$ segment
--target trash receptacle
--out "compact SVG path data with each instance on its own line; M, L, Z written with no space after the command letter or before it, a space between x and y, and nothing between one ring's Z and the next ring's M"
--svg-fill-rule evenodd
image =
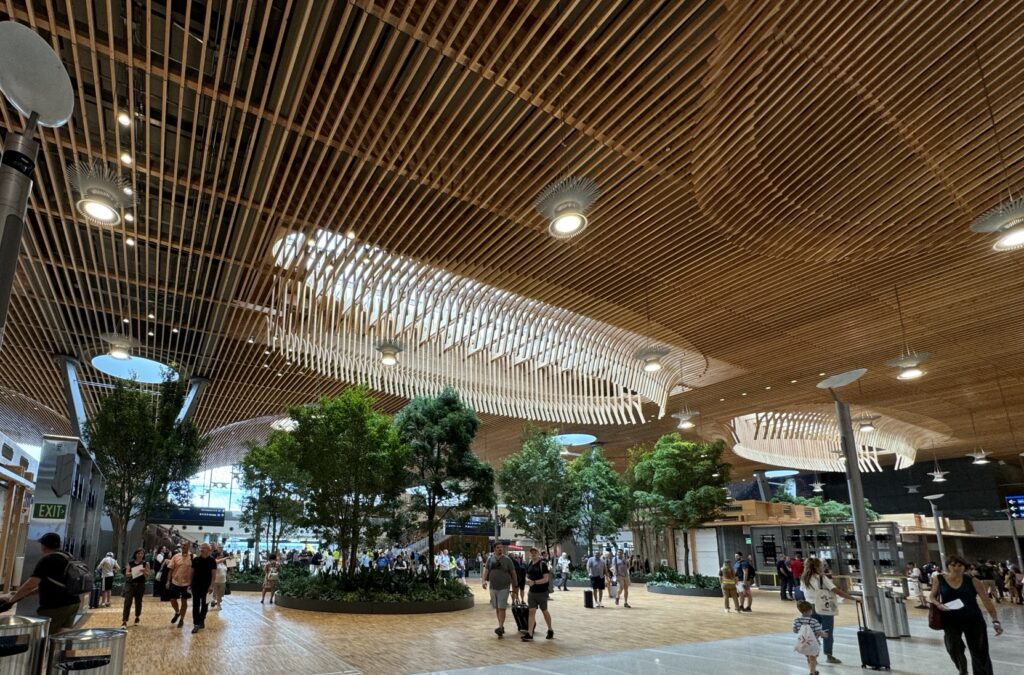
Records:
M0 675L21 675L29 673L35 675L41 672L50 620L48 618L19 616L13 615L0 617Z
M896 599L891 589L887 588L879 588L879 600L882 622L882 628L887 639L900 639L900 629L896 606Z
M898 630L901 637L910 637L910 629L907 609L906 606L906 598L902 596L895 596L895 606Z
M121 675L123 671L126 631L110 629L85 629L60 633L49 638L49 655L47 661L47 675L60 675L79 672L91 675Z

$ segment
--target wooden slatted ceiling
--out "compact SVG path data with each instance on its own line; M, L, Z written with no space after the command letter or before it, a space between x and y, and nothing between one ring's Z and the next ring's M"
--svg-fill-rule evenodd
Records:
M0 385L62 410L54 351L92 357L102 332L125 331L142 341L144 356L177 363L212 380L196 418L205 430L283 412L285 407L344 387L264 354L262 309L269 301L273 241L287 231L348 230L384 249L669 342L686 342L749 373L686 395L709 429L739 413L820 402L816 374L864 365L872 371L848 396L855 403L898 410L947 423L958 437L937 453L957 456L973 447L967 411L974 409L982 444L1009 458L1024 423L1021 253L992 253L989 241L966 230L971 219L1020 187L1024 125L1017 99L1023 86L1013 0L978 3L809 3L549 1L483 2L400 0L109 3L7 0L0 10L46 36L66 63L76 90L76 115L65 129L41 132L43 148L0 366ZM115 167L122 152L131 153L136 220L114 231L93 228L76 217L64 165L97 159ZM591 176L602 188L587 233L569 242L551 240L531 204L541 187L568 170ZM924 380L899 384L884 363L901 349L893 286L899 286L912 347L934 353ZM599 430L610 455L672 428L672 420L633 428ZM522 422L488 417L481 444L494 459L509 450ZM1007 166L999 161L975 60L984 65ZM110 379L85 366L86 402L91 409ZM6 105L0 112L8 129L23 123ZM115 122L122 108L135 113L128 130ZM402 401L384 396L381 406L394 411Z

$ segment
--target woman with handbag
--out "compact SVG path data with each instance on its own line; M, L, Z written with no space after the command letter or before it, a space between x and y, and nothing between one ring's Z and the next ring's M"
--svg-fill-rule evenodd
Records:
M806 561L803 575L801 579L801 588L807 601L815 607L812 617L818 621L826 633L823 646L826 657L826 662L832 664L838 664L842 662L833 656L834 632L834 620L838 612L837 595L851 601L857 601L854 597L835 585L832 580L824 574L821 560L817 558L811 558Z
M979 596L991 618L996 636L1002 635L1003 630L997 616L996 609L981 580L967 575L967 563L960 556L948 556L946 564L947 572L936 576L937 581L933 583L929 599L934 609L930 609L929 620L930 628L943 630L946 650L961 675L967 675L968 669L964 639L971 654L972 671L974 675L992 675L993 669L989 651L986 623L978 603Z

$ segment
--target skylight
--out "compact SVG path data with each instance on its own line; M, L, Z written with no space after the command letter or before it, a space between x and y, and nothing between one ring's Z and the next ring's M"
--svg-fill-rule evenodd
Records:
M92 358L91 362L94 368L101 372L116 378L127 380L136 380L141 383L152 384L158 384L164 381L165 373L170 373L173 380L178 380L178 374L168 366L157 361L137 356L132 356L126 359L116 358L107 354L101 354Z

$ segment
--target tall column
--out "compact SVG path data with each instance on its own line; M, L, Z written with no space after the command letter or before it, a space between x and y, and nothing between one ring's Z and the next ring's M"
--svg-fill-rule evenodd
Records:
M1018 540L1013 513L1009 510L1006 511L1010 523L1011 535L1013 540L1017 563L1019 569L1024 570L1024 559L1022 559L1022 554L1019 540Z
M841 445L846 465L846 472L856 543L857 552L861 572L866 619L869 628L878 629L880 620L876 571L869 539L869 528L864 503L863 489L849 407L833 395L840 434Z
M941 528L941 512L937 507L934 501L930 501L933 515L934 526L936 531L937 541L940 557L940 562L942 570L946 570L946 553L943 536Z
M9 132L5 141L3 155L0 159L0 348L3 343L4 330L10 302L24 227L28 198L32 188L32 177L39 145L32 137L35 129L34 116L24 133Z

